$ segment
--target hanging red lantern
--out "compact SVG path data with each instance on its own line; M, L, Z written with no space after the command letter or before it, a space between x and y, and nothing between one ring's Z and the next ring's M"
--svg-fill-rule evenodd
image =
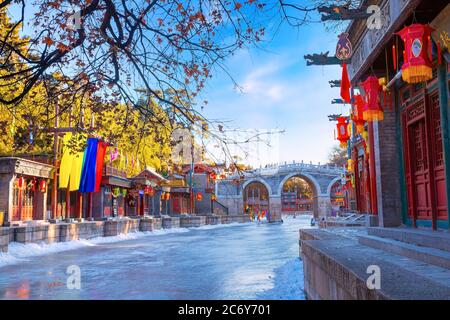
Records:
M154 189L150 186L145 186L144 189L144 194L151 196L155 195L154 194Z
M47 184L46 180L42 179L44 180L40 180L39 187L40 192L45 193L47 190Z
M418 24L413 24L407 27L406 27L396 34L400 36L404 43L405 49L404 58L404 62L402 66L402 77L405 82L410 83L416 83L426 81L432 79L432 64L428 52L432 49L431 33L435 30L428 25Z
M23 190L25 187L25 178L23 177L19 177L17 180L17 185L19 190Z
M341 117L337 117L337 140L341 141L340 142L340 146L343 148L346 148L347 146L347 141L349 140L349 136L347 127L348 125L346 117L345 117L339 116Z
M363 117L364 101L361 95L358 94L354 96L354 103L352 109L352 121L355 123L356 127L357 133L360 134L364 131L364 127L365 121Z
M165 195L165 200L170 200L170 196L171 196L169 192L168 191Z
M212 180L216 180L217 176L215 172L211 172L210 175L210 177Z
M384 115L379 102L379 92L381 88L378 78L374 76L370 76L361 84L365 92L364 98L363 119L366 121L376 121L374 120L380 121L384 119Z
M163 191L161 194L161 200L165 200L165 194Z
M216 201L217 199L216 195L214 194L212 194L211 199L212 201Z
M201 192L197 192L196 197L197 201L202 201L203 197L202 193Z

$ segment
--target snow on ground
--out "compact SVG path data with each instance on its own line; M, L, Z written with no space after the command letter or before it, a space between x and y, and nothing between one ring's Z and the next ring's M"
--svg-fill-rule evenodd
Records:
M298 257L287 262L274 270L273 284L272 288L257 295L257 299L272 300L305 300L305 295L302 289L304 287L303 270L303 266L302 262Z

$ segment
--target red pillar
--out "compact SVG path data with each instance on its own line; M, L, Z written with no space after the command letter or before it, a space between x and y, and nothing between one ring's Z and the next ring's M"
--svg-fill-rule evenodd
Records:
M369 122L368 124L369 144L370 151L369 152L369 159L370 181L370 195L371 213L374 214L378 214L377 201L376 181L377 181L376 177L375 162L374 137L373 126L373 122Z
M93 193L91 192L89 192L88 203L88 212L87 214L88 218L92 218L92 214L93 198Z

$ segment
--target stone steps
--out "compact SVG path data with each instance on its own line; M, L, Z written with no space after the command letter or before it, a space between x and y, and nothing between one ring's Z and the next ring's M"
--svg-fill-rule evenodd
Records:
M436 231L416 229L404 228L389 228L369 227L368 230L368 235L373 236L384 238L388 238L394 240L419 246L433 248L450 252L450 233L443 231Z
M304 267L305 290L309 299L349 299L368 300L394 299L407 300L450 299L450 273L448 269L377 248L371 247L361 243L354 239L347 238L322 230L301 230L301 255ZM381 289L369 289L366 282L371 273L367 270L372 266L376 266L380 268Z
M358 243L368 246L372 248L379 249L395 254L421 261L426 263L445 268L450 269L450 252L434 248L420 246L392 239L368 235L366 236L358 236Z

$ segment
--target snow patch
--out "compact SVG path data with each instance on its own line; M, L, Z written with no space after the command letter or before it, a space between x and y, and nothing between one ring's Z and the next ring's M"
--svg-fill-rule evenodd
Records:
M257 299L270 300L305 300L305 295L303 289L304 288L303 273L303 266L301 261L298 257L289 261L277 268L273 270L274 274L274 277L270 277L273 281L273 287L270 289L262 292L257 295Z

